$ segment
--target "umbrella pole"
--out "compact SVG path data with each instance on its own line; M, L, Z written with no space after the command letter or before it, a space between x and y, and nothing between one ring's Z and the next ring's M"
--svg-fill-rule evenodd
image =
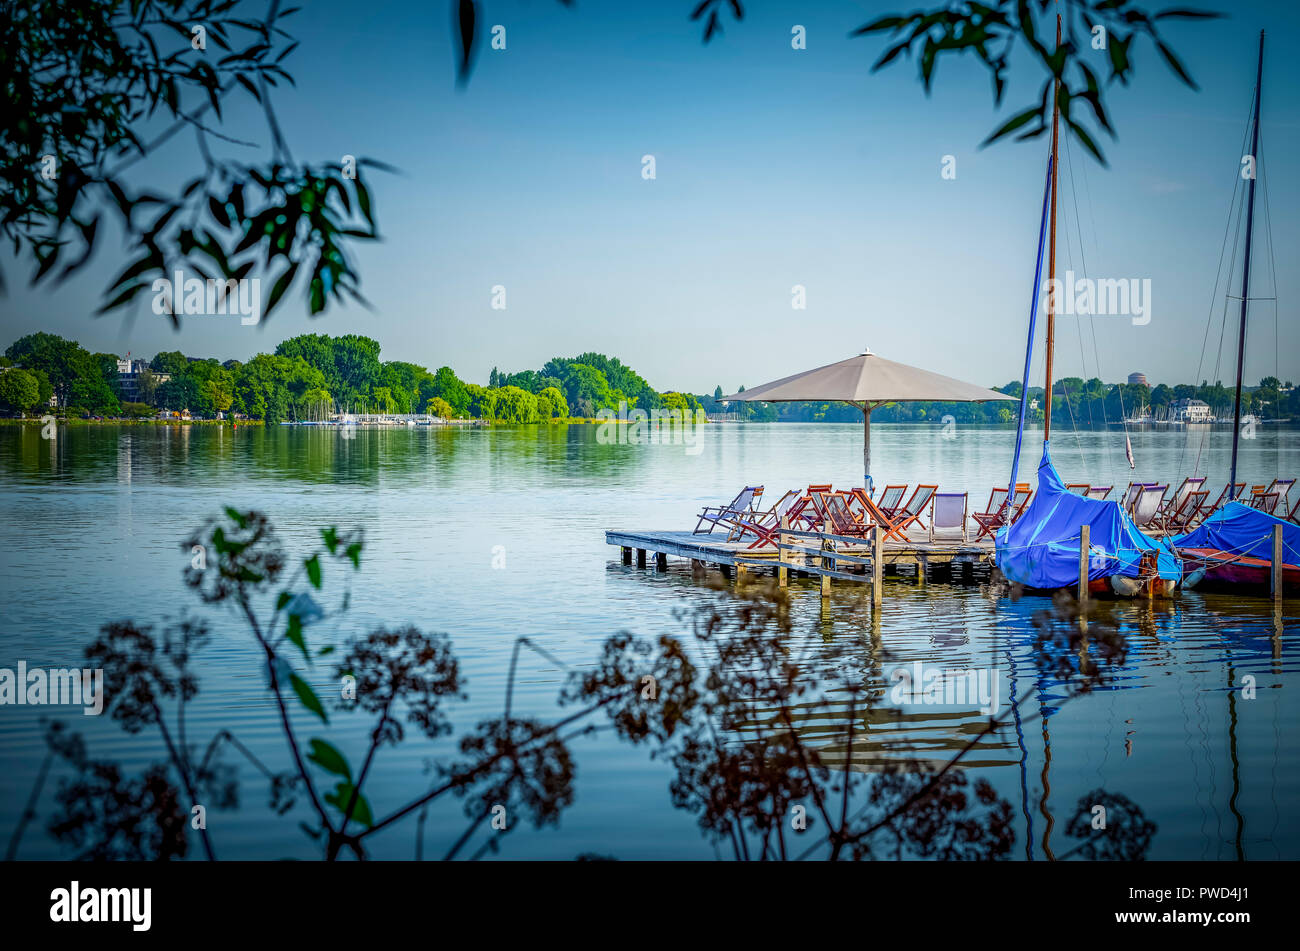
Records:
M873 487L870 472L870 437L871 403L864 401L861 405L864 417L864 446L863 451L864 485L868 495L873 495Z

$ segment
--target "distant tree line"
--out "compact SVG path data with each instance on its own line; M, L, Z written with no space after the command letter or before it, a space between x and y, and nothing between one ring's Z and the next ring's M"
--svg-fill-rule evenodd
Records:
M1178 400L1197 399L1207 403L1216 417L1231 416L1236 388L1223 382L1178 385L1107 384L1096 378L1067 377L1053 383L1053 422L1063 425L1092 425L1115 422L1146 409L1160 416ZM858 408L841 402L810 402L768 403L722 402L723 390L719 385L712 396L699 397L707 413L732 413L753 421L826 422L861 422L862 414ZM935 402L888 403L873 410L872 422L937 422L950 414L957 423L1011 423L1017 419L1018 404L1007 402L967 403ZM1256 387L1243 387L1241 413L1267 419L1300 418L1300 390L1271 376L1263 378ZM1030 387L1028 396L1039 404L1027 410L1027 421L1044 421L1044 388ZM992 389L1019 398L1022 386L1019 380Z
M127 393L119 375L117 354L91 353L76 342L52 334L34 333L12 343L0 360L0 412L23 415L52 404L56 412L70 416L153 417L162 409L204 418L233 413L274 424L287 419L321 419L338 412L429 413L446 418L469 418L528 423L575 417L593 418L602 410L617 410L621 403L641 409L665 408L694 413L702 405L694 395L656 391L637 373L614 358L595 353L551 360L539 369L505 374L493 368L487 387L461 380L447 365L434 371L407 361L381 361L379 342L361 335L306 334L286 339L270 354L261 353L246 362L189 356L179 351L159 352L134 379L134 392Z

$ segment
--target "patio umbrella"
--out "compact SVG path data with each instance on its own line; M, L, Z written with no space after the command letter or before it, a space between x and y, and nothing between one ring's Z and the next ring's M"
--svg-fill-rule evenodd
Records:
M772 402L817 402L836 401L849 403L861 409L864 419L863 480L869 492L872 488L870 473L870 420L873 407L887 403L913 401L976 402L1017 399L1005 394L928 371L882 358L865 349L861 354L842 361L793 375L722 398L722 402L741 401Z

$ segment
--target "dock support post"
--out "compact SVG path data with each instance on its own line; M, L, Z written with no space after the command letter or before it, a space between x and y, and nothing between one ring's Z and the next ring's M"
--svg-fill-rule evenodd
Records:
M663 552L656 552L656 571L664 572L668 570L667 554Z
M928 564L928 557L924 555L920 555L917 562L918 568L918 586L923 587L927 584Z
M632 549L627 546L622 546L621 551L623 565L630 565L632 560Z
M832 570L834 565L834 560L827 556L834 553L834 543L828 540L824 540L821 546L823 553L821 560L821 567L825 570ZM831 591L831 580L830 576L826 574L822 574L820 578L820 594L822 599L829 599Z
M1088 597L1089 574L1090 536L1090 525L1085 524L1081 526L1081 535L1079 557L1078 600L1081 607L1086 605Z
M1277 523L1273 528L1272 541L1271 592L1274 602L1281 604L1283 591L1283 526Z
M646 557L647 553L646 549L638 548L636 551L637 567L643 570L646 566Z
M788 585L789 569L786 565L787 557L787 551L779 546L787 544L788 540L784 534L778 534L778 587L785 589ZM779 526L782 533L789 529L789 514L781 514Z
M884 561L883 556L883 536L881 528L878 524L872 531L872 602L873 608L879 608L882 602L883 590Z

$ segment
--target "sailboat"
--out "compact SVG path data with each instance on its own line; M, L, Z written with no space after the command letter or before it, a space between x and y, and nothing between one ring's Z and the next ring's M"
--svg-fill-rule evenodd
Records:
M1264 35L1261 30L1254 103L1251 156L1256 158L1256 175L1250 178L1248 188L1244 263L1241 288L1233 436L1229 486L1230 502L1195 529L1173 539L1174 546L1185 561L1187 575L1183 582L1189 587L1205 581L1239 590L1244 587L1267 590L1272 581L1274 533L1279 525L1282 530L1282 580L1284 590L1300 590L1300 526L1232 499L1237 482L1238 445L1241 427L1241 400L1252 244L1256 180L1258 176L1258 157Z
M1183 574L1179 559L1169 544L1149 537L1134 525L1118 502L1087 498L1069 492L1050 459L1053 355L1055 330L1056 216L1059 126L1059 80L1054 87L1051 147L1049 156L1029 324L1017 437L1009 485L1016 486L1022 444L1039 294L1045 230L1048 234L1049 293L1047 298L1045 412L1043 448L1038 471L1038 489L1029 506L1014 523L1004 525L995 536L995 563L1006 579L1028 588L1048 590L1071 587L1080 581L1082 526L1090 528L1087 568L1089 592L1162 597L1171 594ZM1061 42L1061 19L1058 13L1056 37L1058 50Z

